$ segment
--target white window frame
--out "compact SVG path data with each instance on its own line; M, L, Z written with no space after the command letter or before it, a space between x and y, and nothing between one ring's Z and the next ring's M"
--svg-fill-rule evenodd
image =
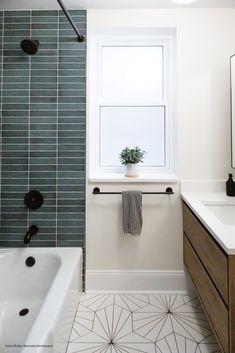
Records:
M135 35L121 34L123 35L92 35L90 39L88 62L88 114L89 168L88 173L90 181L119 181L123 180L123 167L102 167L99 165L100 159L100 110L102 106L165 106L165 167L140 167L141 177L137 180L146 181L176 181L175 163L176 159L176 137L175 114L175 35L168 33L164 36L161 31L159 35L155 34L139 35L139 33ZM138 104L131 102L128 103L124 102L108 102L102 101L101 92L101 80L102 74L101 70L102 64L102 46L163 46L164 50L164 58L163 63L164 67L163 96L163 101L159 102L139 102Z

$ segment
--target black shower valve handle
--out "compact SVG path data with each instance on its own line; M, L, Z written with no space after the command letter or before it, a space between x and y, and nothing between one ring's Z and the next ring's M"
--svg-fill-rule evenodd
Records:
M39 191L35 190L30 190L25 196L24 200L25 206L31 210L35 210L39 208L43 205L44 200L43 196Z

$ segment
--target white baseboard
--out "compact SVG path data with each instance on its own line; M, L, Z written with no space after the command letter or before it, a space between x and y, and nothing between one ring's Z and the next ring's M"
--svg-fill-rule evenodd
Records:
M87 270L86 275L86 292L157 292L193 292L192 284L187 274L183 271L137 271L95 270Z

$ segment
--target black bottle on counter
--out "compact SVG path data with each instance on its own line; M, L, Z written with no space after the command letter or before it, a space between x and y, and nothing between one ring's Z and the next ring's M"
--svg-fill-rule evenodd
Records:
M233 179L233 175L231 174L229 174L229 177L227 181L226 182L226 195L229 196L235 196L235 183Z

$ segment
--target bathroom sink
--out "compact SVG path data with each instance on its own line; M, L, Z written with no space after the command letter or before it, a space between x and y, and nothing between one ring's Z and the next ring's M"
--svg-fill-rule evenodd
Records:
M216 216L217 219L225 225L235 225L235 204L221 203L216 203L204 202L204 204L213 215Z

